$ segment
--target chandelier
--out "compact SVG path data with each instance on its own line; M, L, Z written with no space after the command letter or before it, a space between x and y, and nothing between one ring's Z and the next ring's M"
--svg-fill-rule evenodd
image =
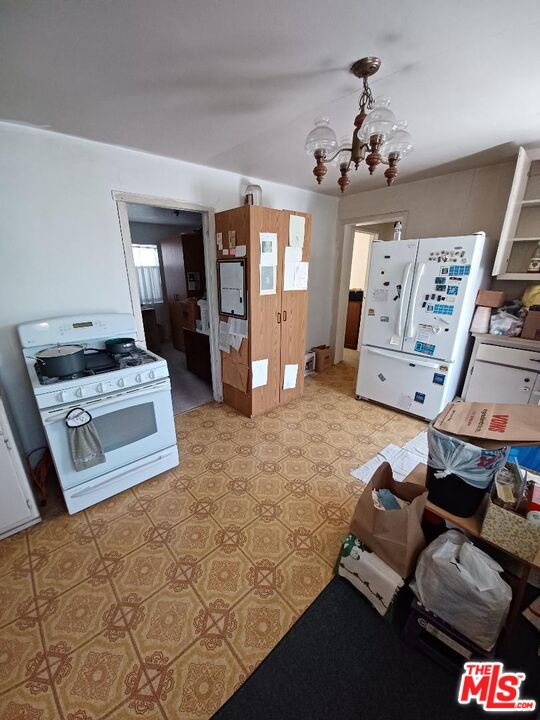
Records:
M330 126L328 117L322 117L315 120L315 127L308 135L305 142L305 151L309 154L313 154L316 162L313 172L319 185L327 172L326 162L339 166L340 176L337 182L342 193L350 183L349 172L352 164L357 170L360 163L364 159L371 176L380 163L388 166L384 174L389 187L398 175L397 163L412 150L411 138L405 121L398 122L389 107L390 98L380 98L374 99L367 79L378 71L382 61L376 57L367 57L354 62L349 71L363 81L363 89L359 99L359 112L354 121L354 129L351 141L347 138L338 145L336 134Z

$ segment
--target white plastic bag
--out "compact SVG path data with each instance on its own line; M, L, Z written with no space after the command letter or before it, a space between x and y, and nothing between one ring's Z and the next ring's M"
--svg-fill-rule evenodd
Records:
M436 430L431 423L427 430L428 448L428 465L435 469L435 478L444 478L453 473L470 485L480 489L487 489L497 472L505 465L509 450L508 446L492 450L485 449L443 432Z
M429 545L420 555L415 573L418 595L422 604L480 647L488 651L495 645L508 611L512 595L509 585L500 577L501 567L496 561L475 546L458 530L450 530L443 534Z

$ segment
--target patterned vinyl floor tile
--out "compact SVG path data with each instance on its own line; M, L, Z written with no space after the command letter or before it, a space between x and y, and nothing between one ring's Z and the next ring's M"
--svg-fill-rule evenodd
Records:
M391 441L400 445L424 428L423 422L353 398L357 369L343 364L306 379L304 397L258 418L247 419L224 405L212 403L175 417L181 466L72 517L59 510L29 530L0 542L0 717L4 720L121 720L140 717L146 720L203 720L210 717L254 671L331 579L335 560L363 485L349 473Z

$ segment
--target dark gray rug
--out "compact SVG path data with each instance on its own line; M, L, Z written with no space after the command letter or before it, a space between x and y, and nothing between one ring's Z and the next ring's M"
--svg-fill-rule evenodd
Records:
M362 596L343 578L335 578L260 666L231 699L214 716L214 720L420 720L468 720L472 718L523 718L540 717L539 713L487 713L477 706L459 706L456 700L459 677L438 665L428 657L405 644L399 635L404 612L398 613L393 625L382 619ZM503 643L500 655L508 668L527 672L527 682L522 697L534 697L540 703L540 661L536 653L540 636L525 619L521 617L512 636Z

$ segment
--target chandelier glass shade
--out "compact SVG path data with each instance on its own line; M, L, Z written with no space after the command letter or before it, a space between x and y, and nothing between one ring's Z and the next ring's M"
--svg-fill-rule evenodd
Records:
M350 72L363 80L363 89L359 99L359 112L355 119L352 137L343 139L338 143L336 134L329 124L329 118L322 117L315 120L315 126L308 135L305 142L305 151L316 159L316 165L313 172L319 185L327 172L327 163L339 167L340 174L338 184L342 193L350 183L349 174L352 165L356 170L364 160L371 176L380 163L388 166L384 174L388 185L393 183L398 173L397 166L398 162L413 149L406 121L398 121L390 107L390 98L381 97L374 100L367 79L379 69L381 62L377 57L368 57L357 61L351 67Z

